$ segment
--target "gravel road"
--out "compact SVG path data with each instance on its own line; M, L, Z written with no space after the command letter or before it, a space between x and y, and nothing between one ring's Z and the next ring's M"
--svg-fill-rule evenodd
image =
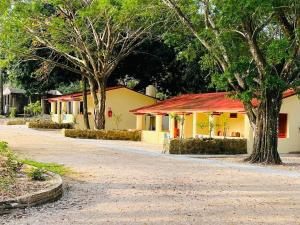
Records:
M8 142L10 147L22 157L35 159L40 161L62 163L73 170L74 174L64 177L65 185L65 193L61 200L40 207L17 211L13 214L0 217L0 225L80 225L125 224L137 225L184 224L210 224L214 225L257 224L300 224L300 179L299 172L271 169L209 159L200 159L183 156L162 155L160 146L129 142L70 139L63 137L58 131L44 131L30 130L23 126L0 126L0 139Z

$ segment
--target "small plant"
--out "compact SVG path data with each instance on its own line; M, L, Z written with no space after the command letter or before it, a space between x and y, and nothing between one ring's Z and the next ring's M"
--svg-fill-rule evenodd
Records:
M116 126L116 130L120 129L119 128L119 126L122 121L122 115L120 114L115 114L114 112L113 117L113 119L112 117L114 125Z
M126 75L125 77L121 79L121 77L118 81L118 84L121 85L125 86L130 89L134 89L139 83L140 81L136 79L133 77Z
M28 174L27 174L29 178L33 179L31 180L40 181L44 181L46 179L45 174L45 170L41 168L32 168Z
M158 92L156 95L156 99L157 98L160 100L166 100L168 97L168 95L162 92Z
M24 107L24 112L25 114L29 114L31 116L37 116L42 114L42 109L41 105L39 101L36 101L38 102L28 104L28 105Z
M16 107L10 107L9 112L9 117L11 118L15 118L17 114L17 110Z
M54 163L50 163L38 162L33 160L27 159L23 160L21 160L24 164L32 166L40 169L43 170L49 171L60 175L65 175L71 172L72 171L68 168L60 164Z

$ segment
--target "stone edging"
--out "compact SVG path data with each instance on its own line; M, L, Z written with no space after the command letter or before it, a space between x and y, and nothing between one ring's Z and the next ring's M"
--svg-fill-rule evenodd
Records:
M15 198L0 202L0 215L7 214L16 209L31 207L47 203L53 202L59 199L62 195L63 194L62 179L60 175L49 172L46 172L52 177L50 186L44 189L39 191L32 194L29 194Z

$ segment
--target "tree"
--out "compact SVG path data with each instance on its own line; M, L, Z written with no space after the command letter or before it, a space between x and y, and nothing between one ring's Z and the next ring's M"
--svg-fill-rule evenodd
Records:
M209 85L211 81L209 74L209 70L204 69L198 64L205 52L197 51L193 51L198 47L185 49L189 45L194 46L199 44L194 40L187 39L184 35L180 39L175 41L181 46L176 45L174 48L173 41L169 39L159 40L150 40L145 42L125 59L121 61L116 69L112 74L109 83L111 85L116 85L115 80L123 80L127 75L136 79L140 82L135 87L136 90L145 91L145 87L150 84L154 84L160 92L164 93L168 96L174 96L185 93L195 93L212 91L216 89L210 87Z
M277 0L273 1L265 0L246 0L242 1L234 0L224 0L220 1L208 0L188 1L162 0L174 13L205 49L207 54L203 59L203 64L209 64L216 68L213 80L218 86L234 91L235 96L243 101L250 122L255 131L253 151L249 159L252 163L260 162L280 164L281 160L277 150L278 138L278 119L282 101L282 92L289 88L295 88L299 83L300 45L299 40L300 14L299 2L294 0Z
M83 1L79 0L34 0L26 1L14 2L12 7L8 7L7 12L2 20L5 28L3 37L4 49L8 43L8 49L15 54L18 53L28 57L37 58L43 60L45 69L57 66L85 76L88 80L95 107L94 111L95 119L95 127L98 129L105 129L105 112L106 90L107 81L111 74L122 59L126 57L150 35L150 31L154 23L148 23L150 14L149 5L147 0L117 0L113 1L105 0L87 0ZM35 53L45 48L51 51L46 57L41 57ZM17 43L7 42L13 35L20 37ZM63 64L58 61L62 58L68 62Z

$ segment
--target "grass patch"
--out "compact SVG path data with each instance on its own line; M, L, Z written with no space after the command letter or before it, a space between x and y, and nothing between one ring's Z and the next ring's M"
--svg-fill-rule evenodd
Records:
M54 163L48 163L33 161L35 160L23 159L25 160L21 160L21 162L28 165L33 166L37 168L52 172L61 175L66 175L71 173L72 172L71 169L64 166L60 164Z

